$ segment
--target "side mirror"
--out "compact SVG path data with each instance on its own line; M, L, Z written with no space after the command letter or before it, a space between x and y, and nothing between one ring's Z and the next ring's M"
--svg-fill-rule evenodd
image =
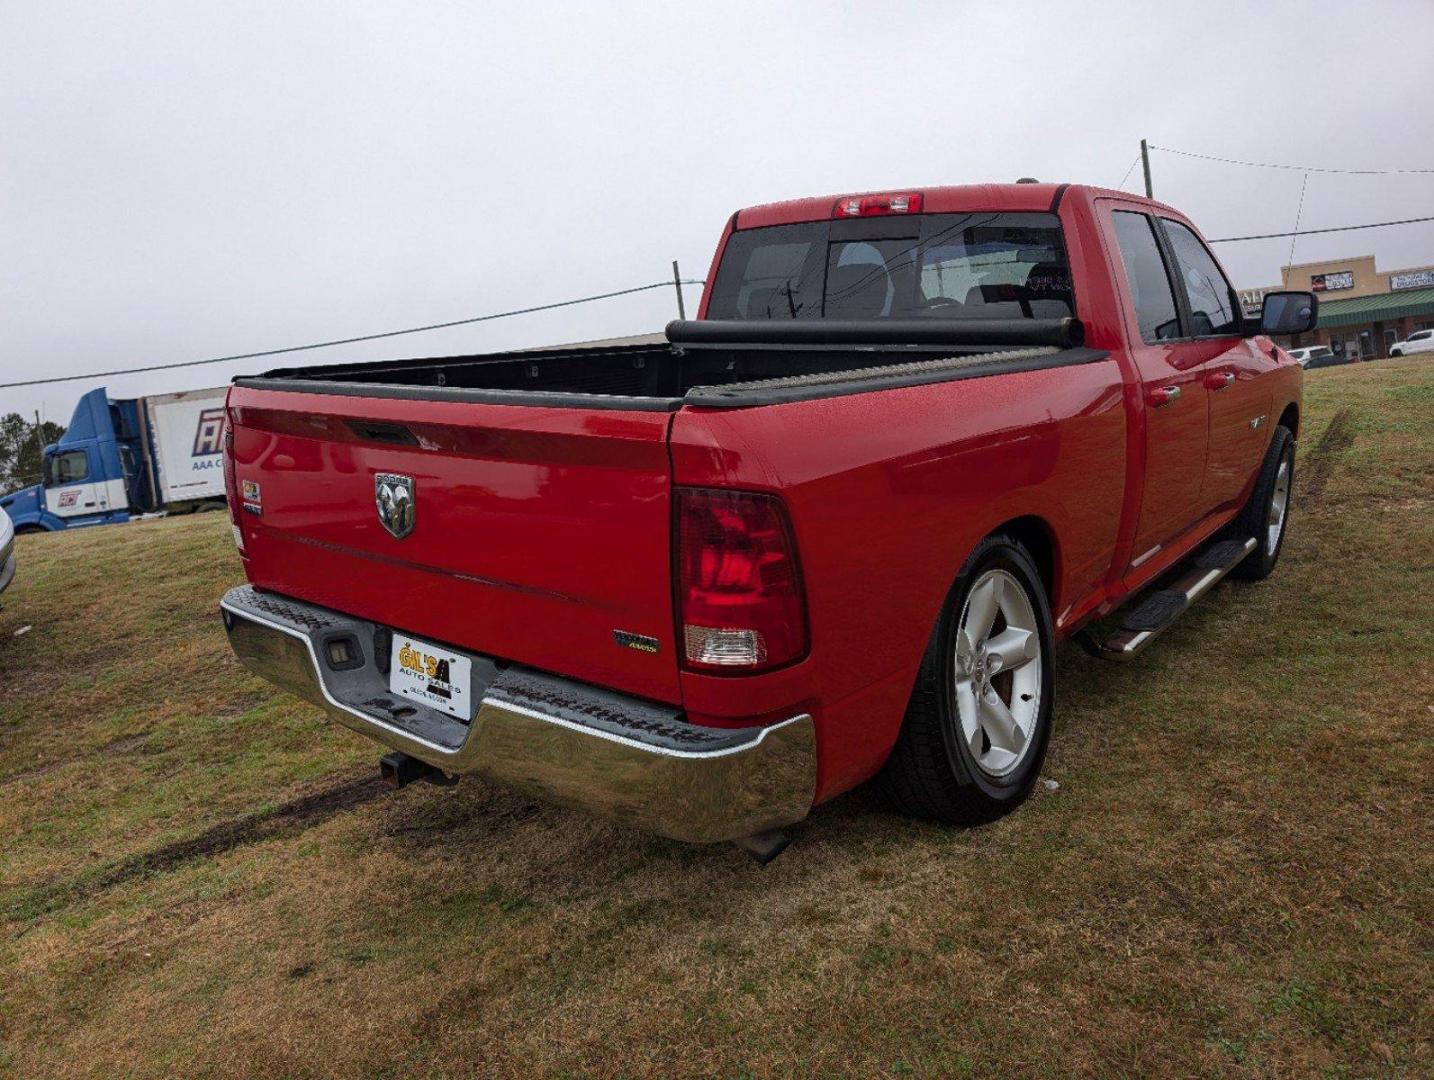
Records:
M1290 335L1303 333L1314 329L1318 320L1318 297L1312 292L1279 291L1266 294L1263 301L1259 333L1266 335Z

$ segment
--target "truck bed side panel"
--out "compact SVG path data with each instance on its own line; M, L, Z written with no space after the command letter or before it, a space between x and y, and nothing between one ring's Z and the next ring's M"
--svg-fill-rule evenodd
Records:
M777 491L791 508L810 611L812 650L808 659L788 670L745 680L737 695L730 680L684 673L684 699L691 714L778 708L782 698L815 700L819 739L819 797L826 798L863 780L880 765L894 739L937 613L963 561L979 539L1006 520L1037 517L1054 541L1053 613L1059 625L1101 594L1120 520L1125 487L1123 383L1115 361L1107 359L1082 365L729 412L685 408L673 421L674 482Z

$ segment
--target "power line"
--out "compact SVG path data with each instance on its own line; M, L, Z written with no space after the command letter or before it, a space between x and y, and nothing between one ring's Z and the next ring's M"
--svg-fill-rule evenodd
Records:
M4 383L0 383L0 389L15 388L63 382L96 379L258 358L368 341L494 320L519 315L544 311L661 288L673 288L672 279L660 282L569 300L445 322L295 346L188 361L101 372ZM682 279L681 284L706 285L702 280Z
M1241 166L1309 172L1356 175L1434 174L1434 168L1384 169L1346 169L1313 167L1298 165L1255 162L1196 153L1150 144L1150 149L1188 157Z
M273 356L369 341L477 323L608 299L672 286L674 281L663 281L585 297L457 320L281 348L188 361L42 379L0 383L0 389L5 389L106 378ZM1315 229L1210 239L1209 244L1304 236L1430 222L1434 216ZM705 286L706 281L698 279L681 279L679 284ZM1139 161L1138 156L1120 183L1123 184ZM1313 172L1342 172L1350 170L1309 169ZM1150 148L1175 153L1186 153L1153 146ZM1434 170L1395 170L1405 172L1434 172ZM1296 168L1292 166L1267 166L1277 168ZM1244 162L1230 162L1236 164L1255 164Z
M1124 184L1131 174L1136 166L1140 163L1141 159L1140 155L1137 155L1124 175L1118 185L1116 185L1116 190L1123 190Z
M1294 226L1295 234L1291 236L1291 243L1287 261L1287 265L1293 265L1293 259L1298 237L1298 232L1302 219L1302 214L1309 174L1305 173L1302 178L1302 184Z
M1209 243L1233 242L1312 235L1420 223L1434 221L1434 216L1409 219L1307 230L1211 239Z

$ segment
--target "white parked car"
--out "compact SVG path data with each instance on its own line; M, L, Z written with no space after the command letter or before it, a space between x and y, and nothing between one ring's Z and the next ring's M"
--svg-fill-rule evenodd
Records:
M4 591L13 578L15 569L15 557L13 552L14 530L11 522L4 510L0 508L0 592Z
M1414 332L1407 340L1394 342L1390 347L1389 356L1394 357L1426 352L1434 352L1434 329L1425 329Z
M1327 346L1319 345L1286 350L1288 354L1299 363L1301 367L1309 367L1312 359L1332 357L1336 354Z

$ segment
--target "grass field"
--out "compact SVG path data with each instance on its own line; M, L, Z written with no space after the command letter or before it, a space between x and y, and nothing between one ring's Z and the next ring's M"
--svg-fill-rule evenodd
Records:
M764 870L731 847L685 848L473 783L389 792L376 782L377 748L244 673L228 653L215 600L242 575L221 513L19 540L20 573L0 612L0 1074L22 1077L620 1077L1429 1076L1434 1070L1434 791L1434 362L1408 359L1310 373L1290 539L1277 574L1258 586L1222 585L1135 666L1107 666L1062 648L1055 737L1044 775L1059 782L1003 822L970 831L898 819L858 792L815 812L786 854Z

